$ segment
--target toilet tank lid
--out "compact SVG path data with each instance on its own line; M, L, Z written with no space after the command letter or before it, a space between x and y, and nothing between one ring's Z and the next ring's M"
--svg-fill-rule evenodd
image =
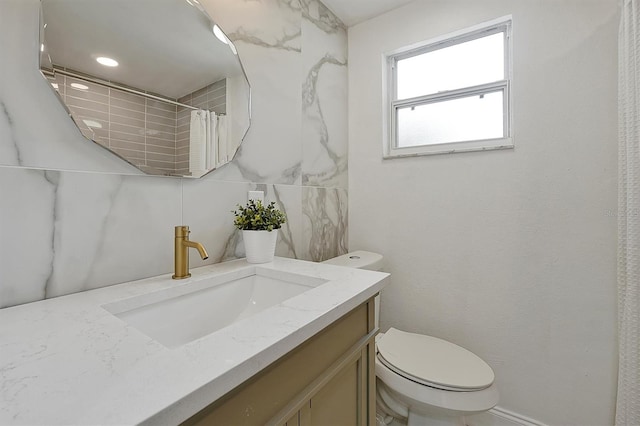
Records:
M361 250L359 251L355 251L327 260L321 263L357 268L362 269L373 270L378 271L382 269L383 256L380 254Z

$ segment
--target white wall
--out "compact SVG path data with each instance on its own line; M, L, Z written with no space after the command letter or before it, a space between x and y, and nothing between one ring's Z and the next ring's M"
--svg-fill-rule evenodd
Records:
M376 250L386 256L393 281L382 296L381 328L395 327L445 338L475 351L494 368L501 393L500 407L551 425L607 425L613 423L616 374L615 302L616 256L616 179L617 1L613 0L588 1L580 0L420 0L349 29L349 109L350 249ZM446 155L382 161L382 53L509 14L513 14L515 150Z

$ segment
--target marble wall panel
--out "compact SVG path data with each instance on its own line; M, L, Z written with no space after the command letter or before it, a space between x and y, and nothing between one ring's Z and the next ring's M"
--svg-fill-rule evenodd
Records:
M348 203L347 190L335 188L302 187L302 234L303 247L299 255L302 259L314 261L323 261L348 252Z
M341 73L346 73L346 34L337 19L317 1L281 0L242 1L232 0L205 0L201 1L235 43L252 86L253 114L252 128L234 161L199 180L144 176L96 144L88 143L69 119L48 83L37 71L38 25L38 0L1 0L0 9L0 123L0 305L4 307L170 272L173 267L173 226L190 225L193 239L204 243L211 256L205 263L191 252L192 267L245 256L240 232L234 231L232 209L247 200L247 190L261 190L287 214L288 221L279 233L276 255L313 260L323 260L346 251L347 215L346 167L346 140L341 141L342 121L346 120L346 90ZM338 59L322 62L326 54Z
M348 188L347 172L348 135L347 114L347 34L345 26L318 0L302 0L303 17L302 24L303 49L302 54L302 139L303 147L302 170L302 185Z
M173 255L173 226L181 223L181 181L176 179L110 174L50 171L15 168L0 168L2 214L0 224L0 278L0 307L43 299L164 273L171 271Z
M302 16L298 0L266 0L260 1L202 0L202 4L218 22L229 38L235 45L246 72L251 87L252 101L252 113L251 126L241 146L232 163L222 168L212 176L213 179L228 180L240 180L278 184L300 184L302 147L300 143L301 121L301 89L300 85L301 29Z

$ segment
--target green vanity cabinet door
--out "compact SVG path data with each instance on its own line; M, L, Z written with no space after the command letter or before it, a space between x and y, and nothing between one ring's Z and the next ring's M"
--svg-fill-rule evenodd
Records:
M362 421L366 415L362 408L361 403L363 390L361 384L361 371L362 359L360 356L355 362L351 363L345 367L328 383L319 390L310 400L310 425L332 425L341 426L362 425L367 424Z
M244 383L187 420L182 425L231 425L326 426L363 426L375 424L375 408L374 339L377 331L374 327L374 301L370 299L330 325Z

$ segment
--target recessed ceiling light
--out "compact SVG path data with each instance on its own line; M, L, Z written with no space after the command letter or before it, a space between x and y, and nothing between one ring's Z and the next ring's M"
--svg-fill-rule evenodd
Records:
M96 61L102 65L110 67L116 67L120 64L117 61L111 58L105 57L100 57L96 58Z
M44 52L45 46L44 44L41 44L40 49L41 52Z
M102 127L101 123L91 120L84 120L83 118L83 121L87 127L94 128L102 128Z
M229 41L225 34L222 31L217 25L214 25L213 28L213 32L216 37L217 38L222 42L227 45Z
M54 89L58 89L59 88L58 83L51 83L51 84Z
M236 54L237 56L237 51L234 44L231 42L228 43L229 47L235 56Z
M71 83L70 86L76 89L81 90L88 90L89 88L89 87L83 84L77 83Z

